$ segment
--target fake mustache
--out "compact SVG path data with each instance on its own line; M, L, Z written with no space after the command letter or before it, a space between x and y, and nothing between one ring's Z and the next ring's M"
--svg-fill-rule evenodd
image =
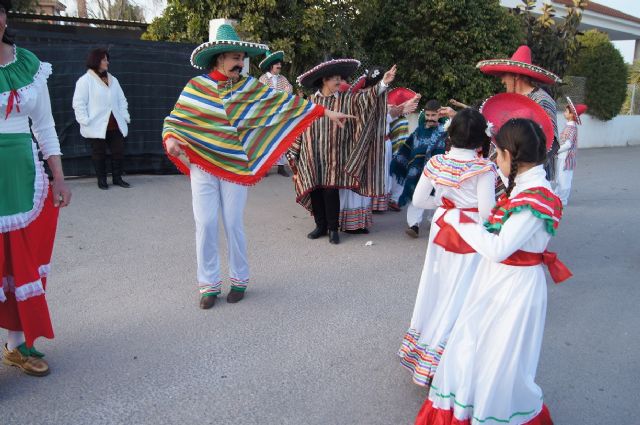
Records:
M437 124L437 121L433 120L427 120L426 123Z
M238 66L236 66L231 69L231 72L241 72L243 68L244 67Z

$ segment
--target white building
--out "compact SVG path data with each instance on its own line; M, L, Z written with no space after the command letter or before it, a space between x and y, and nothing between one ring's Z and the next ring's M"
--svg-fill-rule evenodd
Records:
M634 60L640 59L640 17L633 16L590 0L584 11L580 27L581 30L597 29L608 34L612 41L617 41L630 40L635 41ZM573 0L537 0L537 5L534 11L540 11L544 3L550 3L557 12L557 16L561 17L566 15L567 7L573 4ZM511 8L522 5L521 0L500 0L501 5Z

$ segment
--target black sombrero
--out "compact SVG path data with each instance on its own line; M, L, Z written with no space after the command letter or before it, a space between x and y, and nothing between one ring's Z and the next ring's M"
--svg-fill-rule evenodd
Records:
M357 69L360 65L360 61L353 59L334 59L320 64L298 76L296 80L298 84L306 88L314 88L317 81L322 78L338 75L345 79L349 78Z

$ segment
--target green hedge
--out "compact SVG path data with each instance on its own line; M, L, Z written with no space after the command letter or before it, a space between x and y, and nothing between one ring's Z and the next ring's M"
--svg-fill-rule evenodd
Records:
M618 115L625 100L627 88L627 69L622 56L610 41L607 35L596 30L591 30L579 37L581 47L575 60L571 66L568 74L586 77L586 103L589 108L589 114L603 120L609 120Z

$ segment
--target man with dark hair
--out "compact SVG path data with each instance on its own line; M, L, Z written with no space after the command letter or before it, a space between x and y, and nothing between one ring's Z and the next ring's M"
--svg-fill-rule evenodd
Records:
M234 304L243 298L249 279L249 270L243 222L243 214L247 196L247 186L257 183L272 165L314 120L323 116L342 126L347 115L331 111L301 98L267 87L254 78L241 76L245 57L263 54L267 49L266 45L241 41L232 25L224 24L218 28L215 40L204 43L195 49L191 57L192 65L208 72L191 79L181 94L173 110L164 122L163 141L169 157L181 172L191 176L192 201L196 232L197 277L200 294L200 308L207 309L213 307L222 287L218 241L218 216L222 217L228 241L230 290L226 300Z
M412 201L413 193L421 175L425 164L433 155L444 153L446 136L446 131L439 121L439 110L441 106L437 100L432 99L427 102L419 117L417 128L399 148L392 161L391 168L391 173L398 183L404 186L403 192L399 199L399 206L407 205L407 219L408 227L405 233L414 238L419 237L419 227L423 220L424 210L413 206Z
M337 244L341 241L338 233L340 202L339 189L351 189L360 195L370 197L384 194L384 142L386 111L386 88L395 79L396 65L387 71L379 82L372 87L356 92L339 92L341 83L356 71L361 63L354 59L335 59L321 63L298 77L297 82L305 88L317 90L310 99L326 108L342 112L357 117L342 128L337 127L327 120L317 120L291 148L287 154L294 173L296 201L313 214L316 228L306 236L310 239L317 239L328 234L330 243Z

